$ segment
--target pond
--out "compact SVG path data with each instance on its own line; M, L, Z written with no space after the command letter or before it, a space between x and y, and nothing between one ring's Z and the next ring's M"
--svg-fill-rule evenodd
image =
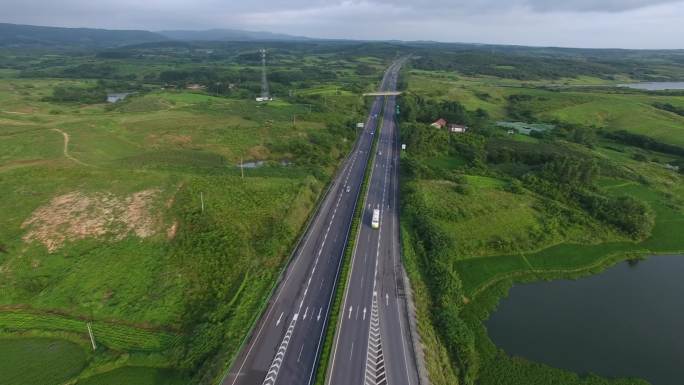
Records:
M509 354L583 374L591 372L606 377L641 377L656 385L680 385L684 376L684 256L656 256L637 263L622 263L600 274L574 281L564 280L515 285L486 323L489 335L493 342Z
M684 89L684 82L645 82L641 83L620 84L619 87L626 87L630 88L650 91L669 90L680 90Z
M248 169L253 169L261 167L266 165L267 163L264 161L258 160L260 161L251 161L245 162L241 164L240 163L236 164L236 167L242 167ZM277 163L281 166L290 166L294 163L288 160L282 160Z

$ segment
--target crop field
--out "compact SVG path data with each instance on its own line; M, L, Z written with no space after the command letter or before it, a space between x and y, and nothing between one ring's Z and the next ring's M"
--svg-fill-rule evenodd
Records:
M269 69L276 100L268 103L255 103L260 67L241 57L241 50L253 51L251 47L228 48L233 58L202 67L171 48L155 59L87 59L56 55L50 60L37 54L16 64L21 68L28 59L34 67L17 70L0 69L0 195L0 305L0 333L43 349L33 339L50 338L66 352L43 377L9 384L51 384L73 380L80 384L187 384L190 380L211 382L231 359L250 328L320 194L355 139L354 123L363 117L365 105L359 93L377 82L386 59L370 57L358 62L333 55L306 55L303 63L284 53L275 53ZM133 91L123 102L103 104L104 91L119 87ZM187 90L186 84L203 83L214 87L204 76L224 78L223 89ZM86 324L90 322L98 348L92 353ZM258 167L240 169L240 163L258 162ZM363 64L365 76L356 76L356 68ZM77 345L81 356L67 349ZM155 47L144 52L156 56Z
M125 351L156 351L163 352L179 344L179 336L169 332L146 330L123 325L109 324L102 322L92 322L91 326L97 343L111 349ZM24 312L0 312L0 329L9 332L21 332L34 330L73 333L86 339L87 333L86 321L73 319L57 315L28 313Z
M188 378L172 370L147 367L122 367L106 373L86 378L77 382L76 385L110 385L133 384L158 385L183 385L187 384Z

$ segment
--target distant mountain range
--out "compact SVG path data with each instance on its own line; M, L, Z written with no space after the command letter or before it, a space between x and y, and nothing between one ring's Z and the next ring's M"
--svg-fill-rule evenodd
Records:
M191 41L302 41L315 40L311 38L260 31L249 31L229 29L210 29L205 31L182 30L159 31L158 33L172 40Z
M70 28L37 26L0 23L0 46L34 46L39 47L62 46L66 45L71 46L108 48L136 44L169 41L299 41L314 40L309 38L276 33L248 31L229 29L212 29L203 31L177 30L154 32L142 30L114 30L87 28Z
M111 47L168 40L165 36L152 32L140 30L111 30L87 28L70 28L35 26L0 23L0 46L52 46L61 45L84 46Z

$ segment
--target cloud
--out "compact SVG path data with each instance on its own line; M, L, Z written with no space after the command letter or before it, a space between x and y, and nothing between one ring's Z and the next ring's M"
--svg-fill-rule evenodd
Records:
M175 29L241 28L331 38L427 40L516 44L598 47L683 47L678 36L684 36L684 0L317 0L262 0L258 1L236 0L97 0L3 0L3 11L0 21L44 25L132 28L154 30Z
M556 11L596 12L620 12L654 6L664 4L676 3L682 0L572 0L568 1L558 0L527 0L532 9L545 12Z

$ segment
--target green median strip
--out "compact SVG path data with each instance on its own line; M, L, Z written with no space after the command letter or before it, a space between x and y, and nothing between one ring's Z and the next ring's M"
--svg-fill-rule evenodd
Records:
M351 256L354 250L356 243L356 239L359 229L367 196L368 185L372 174L376 153L378 140L384 119L386 100L379 118L380 122L373 139L370 152L370 156L366 165L363 181L361 187L360 195L361 199L357 201L349 233L351 235L345 249L343 256L342 266L337 286L334 290L334 300L329 311L328 323L326 325L326 334L324 343L319 357L315 385L324 385L328 367L335 334L339 317L340 309L346 288L351 262Z

